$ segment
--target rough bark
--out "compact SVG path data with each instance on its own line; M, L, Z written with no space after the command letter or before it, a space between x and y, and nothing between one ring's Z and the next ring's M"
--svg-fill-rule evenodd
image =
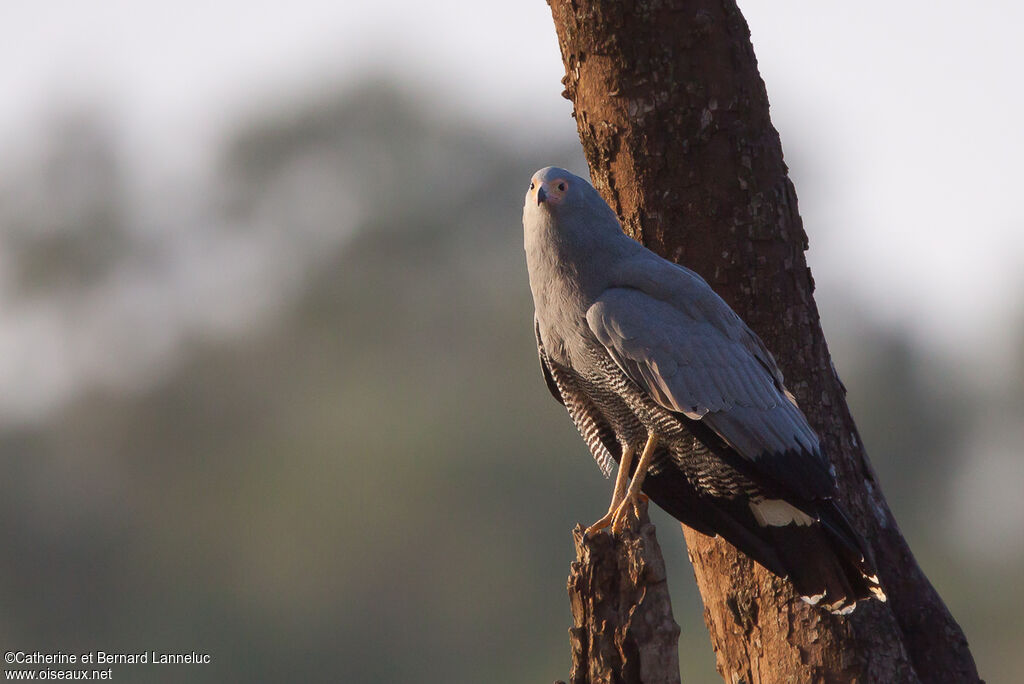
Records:
M568 585L574 625L570 632L572 659L570 684L679 684L678 641L680 630L673 618L666 580L666 568L655 534L655 529L647 515L647 504L641 504L641 513L619 537L599 533L587 539L579 525L573 532L577 557L571 568Z
M833 368L812 295L814 284L803 253L808 246L777 133L770 122L766 91L757 69L746 23L732 0L600 2L593 0L549 0L566 69L565 85L595 185L621 217L625 231L657 252L701 273L768 344L836 468L842 502L873 547L889 603L867 602L846 619L795 602L793 589L722 541L684 530L720 672L727 682L829 681L944 682L979 681L965 636L914 559L886 503L846 404L845 390Z

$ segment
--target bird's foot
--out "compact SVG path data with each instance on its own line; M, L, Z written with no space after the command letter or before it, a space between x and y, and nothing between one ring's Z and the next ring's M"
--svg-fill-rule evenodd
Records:
M589 537L607 528L611 527L611 534L620 534L626 523L631 509L639 519L639 512L638 503L646 503L650 500L647 495L641 492L636 496L635 500L631 502L624 500L620 502L617 506L609 510L607 514L585 529L585 536Z
M607 514L586 529L585 534L588 537L612 525L614 515L627 491L629 481L629 471L635 451L634 447L626 447L619 462L619 466L611 502Z
M607 514L602 518L587 528L585 534L589 536L610 526L612 535L619 535L625 529L631 510L639 520L640 515L639 502L645 503L650 499L642 492L641 487L658 441L657 436L650 434L635 475L627 486L628 471L633 454L633 449L627 449L622 458L611 505Z
M627 524L629 515L632 511L639 520L640 515L639 502L648 500L641 488L659 440L655 434L650 433L634 475L624 495L612 516L611 531L614 536L621 533Z
M630 514L635 515L639 520L640 514L638 503L641 497L646 498L641 492L638 496L633 496L627 495L611 515L611 531L612 535L620 535L629 522L629 518Z
M613 517L617 509L615 510L611 510L604 516L593 524L586 528L584 536L589 537L612 525Z

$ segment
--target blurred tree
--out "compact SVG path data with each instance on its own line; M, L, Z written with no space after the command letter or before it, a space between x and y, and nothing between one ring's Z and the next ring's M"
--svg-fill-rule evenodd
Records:
M770 122L766 92L757 70L747 24L733 2L665 3L641 0L629 6L588 1L552 0L551 5L566 69L566 96L574 102L578 131L597 187L623 220L626 231L659 253L698 270L768 343L836 466L841 496L875 547L882 583L891 598L889 604L867 603L846 619L795 602L791 587L736 552L728 543L685 530L721 674L728 681L978 681L978 675L964 635L918 566L886 504L851 417L820 328L811 277L802 252L808 247L776 131Z
M58 118L52 126L44 159L2 197L5 248L11 251L15 282L25 298L75 294L94 286L109 274L130 249L131 237L126 228L123 173L109 126L97 113L76 110Z

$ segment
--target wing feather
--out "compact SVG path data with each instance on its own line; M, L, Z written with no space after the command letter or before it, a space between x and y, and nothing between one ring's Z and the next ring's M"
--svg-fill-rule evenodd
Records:
M800 410L787 398L780 371L762 342L700 277L687 270L668 263L656 279L649 271L634 279L622 278L595 301L586 314L589 327L620 368L661 406L706 424L755 468L797 492L817 497L832 495L834 484L817 437Z

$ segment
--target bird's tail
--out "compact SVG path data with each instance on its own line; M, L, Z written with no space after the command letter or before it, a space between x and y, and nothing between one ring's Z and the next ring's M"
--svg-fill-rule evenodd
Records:
M804 511L792 508L804 524L769 524L770 520L758 519L748 501L715 499L698 495L680 473L667 470L649 475L643 488L658 505L686 525L711 536L720 535L742 552L777 575L789 578L804 601L839 614L851 613L859 600L871 598L886 601L886 596L880 585L870 551L838 507L830 499L816 501Z
M886 601L886 596L881 586L869 550L838 508L830 501L817 502L816 520L808 525L792 525L762 528L772 541L772 545L779 562L803 600L812 605L817 605L837 614L847 614L853 611L858 601L870 598Z

